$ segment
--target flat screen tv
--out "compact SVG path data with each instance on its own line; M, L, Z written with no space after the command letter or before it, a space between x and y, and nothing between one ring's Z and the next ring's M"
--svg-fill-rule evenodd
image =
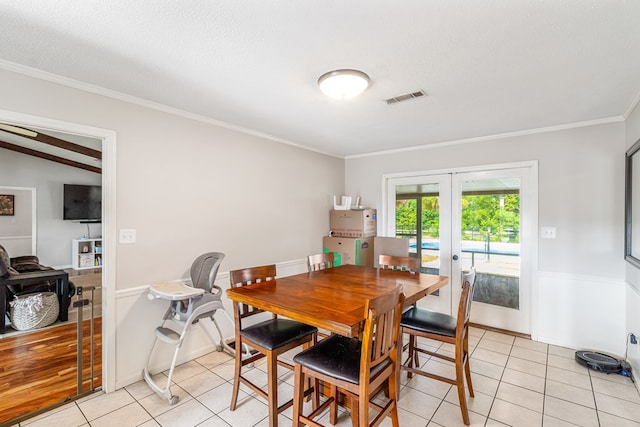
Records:
M101 201L102 191L101 186L88 185L64 184L63 195L63 219L66 220L82 222L101 222Z

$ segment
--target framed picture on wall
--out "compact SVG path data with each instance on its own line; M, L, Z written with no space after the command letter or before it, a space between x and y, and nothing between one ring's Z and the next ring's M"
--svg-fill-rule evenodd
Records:
M15 207L14 209L15 201L15 195L0 195L0 216L11 216L15 215Z

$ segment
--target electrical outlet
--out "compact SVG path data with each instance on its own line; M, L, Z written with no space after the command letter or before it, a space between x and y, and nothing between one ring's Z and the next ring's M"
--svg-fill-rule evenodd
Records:
M119 243L124 244L132 244L136 243L136 230L134 229L121 229L119 232Z
M637 339L636 335L632 333L631 335L630 333L630 343L633 344L637 344Z
M555 239L556 237L556 228L554 227L541 227L541 238L546 239Z

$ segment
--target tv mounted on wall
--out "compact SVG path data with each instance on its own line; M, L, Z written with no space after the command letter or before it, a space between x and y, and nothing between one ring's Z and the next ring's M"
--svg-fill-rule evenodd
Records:
M63 195L63 220L67 220L81 222L101 222L101 210L102 212L101 201L102 191L101 186L91 185L64 184Z

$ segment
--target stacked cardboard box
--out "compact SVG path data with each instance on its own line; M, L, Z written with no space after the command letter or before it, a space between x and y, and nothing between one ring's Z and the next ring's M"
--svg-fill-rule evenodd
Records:
M355 238L374 237L377 233L377 215L375 209L365 209L363 210L332 210L330 213L330 227L333 237L348 237Z
M366 209L362 210L332 210L330 213L330 220L331 236L324 237L323 242L323 252L334 252L336 262L336 266L346 264L350 264L368 266L374 266L374 238L377 232L376 209Z

